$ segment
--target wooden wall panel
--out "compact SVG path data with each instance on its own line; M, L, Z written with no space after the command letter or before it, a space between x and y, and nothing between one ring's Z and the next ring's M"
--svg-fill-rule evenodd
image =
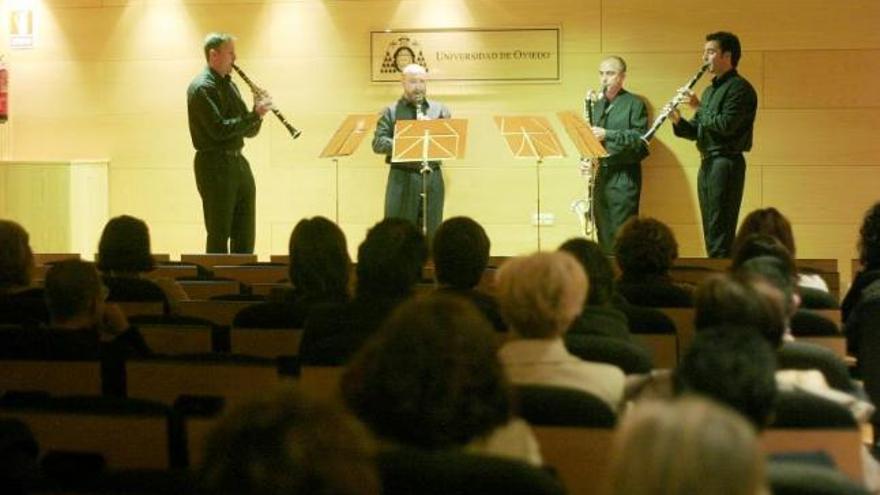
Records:
M815 166L862 165L877 164L880 156L880 140L876 139L875 130L880 122L880 109L826 109L822 110L763 110L759 114L755 130L753 156L765 166Z
M880 167L838 167L829 168L795 167L769 167L764 169L764 203L778 208L794 222L805 224L822 224L835 223L850 224L860 222L864 211L877 200L880 189Z
M633 0L624 2L604 1L602 10L603 50L612 52L634 50L650 52L671 52L701 49L705 34L714 30L726 29L738 34L747 50L812 50L835 49L880 49L880 34L869 20L880 18L880 3L860 0L844 0L834 3L833 7L823 0L776 1L750 0L709 5L699 0L676 0L661 2L649 0Z
M766 69L764 78L765 90L763 106L769 108L836 109L851 108L880 107L880 94L869 89L880 87L880 65L876 61L880 55L880 50L825 50L821 51L769 51L764 54Z

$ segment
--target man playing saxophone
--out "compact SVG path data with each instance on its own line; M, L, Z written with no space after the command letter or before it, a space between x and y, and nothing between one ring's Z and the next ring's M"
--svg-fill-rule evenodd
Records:
M641 97L627 91L623 87L626 75L626 63L620 56L610 56L601 61L599 69L600 93L590 92L588 99L595 100L591 114L593 135L604 145L610 156L601 159L594 192L594 205L599 243L605 253L612 253L615 234L622 224L631 216L638 215L641 185L641 160L648 155L647 145L641 138L647 129L648 118L645 104Z
M189 129L196 152L194 166L197 187L202 199L204 219L207 233L206 253L253 253L255 238L255 182L248 162L241 153L244 143L243 138L256 136L260 129L263 117L272 107L272 101L265 92L255 93L253 109L248 109L230 75L236 58L233 36L223 33L210 33L205 40L203 49L208 66L190 83L187 94Z
M699 99L689 88L680 90L682 101L696 112L691 120L685 119L674 108L670 114L676 136L695 141L701 156L701 163L698 175L698 193L706 251L711 258L729 258L744 189L745 163L743 152L751 150L753 129L757 106L757 96L753 86L736 71L741 54L740 42L734 34L727 32L718 32L707 35L703 53L703 62L709 64L709 71L714 77Z

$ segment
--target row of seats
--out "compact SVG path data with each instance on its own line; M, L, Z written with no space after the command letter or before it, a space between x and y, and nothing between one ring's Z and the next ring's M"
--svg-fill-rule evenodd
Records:
M195 398L177 402L174 407L155 401L98 397L56 397L8 394L0 402L0 418L17 418L30 426L44 452L51 451L93 452L102 455L110 468L146 468L157 469L199 464L205 436L219 419L219 402ZM571 494L597 494L608 474L611 444L615 425L614 416L602 402L585 394L552 387L520 386L515 388L522 415L532 425L546 464L554 468ZM776 425L762 433L761 441L766 452L787 454L825 452L842 472L854 480L861 480L860 433L846 410L829 413L825 409L813 416L823 416L817 423L799 422L797 414L807 406L803 396L780 398L780 404L791 403L779 411ZM821 403L817 409L835 406ZM335 383L327 382L324 386L335 387Z

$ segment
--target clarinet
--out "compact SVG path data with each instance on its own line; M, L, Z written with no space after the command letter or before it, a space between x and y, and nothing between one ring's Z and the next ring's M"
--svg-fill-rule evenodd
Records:
M280 111L272 105L271 110L273 114L274 114L290 133L293 139L297 139L301 135L301 131L297 129L291 124L286 119ZM250 88L254 94L264 94L265 92L262 88L258 87L237 65L233 64L232 67Z
M681 102L681 93L677 93L676 95L668 104L665 111L663 112L656 118L651 127L641 138L647 144L653 137L656 132L667 119L672 112ZM703 64L700 68L688 82L685 86L686 90L691 90L696 84L710 66L711 64L707 62Z

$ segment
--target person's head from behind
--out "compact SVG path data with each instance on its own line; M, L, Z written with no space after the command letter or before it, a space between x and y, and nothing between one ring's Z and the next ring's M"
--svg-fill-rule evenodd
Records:
M787 330L790 320L799 308L801 300L798 293L796 273L792 270L792 266L785 260L775 256L759 256L749 259L738 266L737 273L748 281L757 291L774 305L781 310L784 318L783 324Z
M27 286L30 284L34 261L33 253L29 244L29 237L25 229L15 222L7 220L0 220L0 290L4 289Z
M862 266L871 269L875 269L880 268L880 201L868 209L865 214L860 228L858 245L859 257Z
M678 256L678 244L670 228L658 220L650 218L631 217L621 228L615 240L614 250L617 262L622 272L622 277L638 279L647 276L665 276Z
M289 241L289 276L292 284L307 297L329 298L345 298L348 288L351 263L344 234L336 224L326 218L319 216L299 221L291 233Z
M396 309L373 338L354 356L341 381L342 394L349 408L378 435L395 443L427 449L439 449L465 445L509 421L511 414L510 389L497 356L497 341L489 322L469 301L450 295L434 294L427 297L409 300Z
M427 257L427 250L425 238L411 222L397 218L386 218L369 229L365 239L359 246L357 265L357 295L363 297L372 295L398 297L408 295L414 286L421 278L421 272Z
M103 306L106 290L93 263L77 260L66 260L53 264L48 271L45 280L45 295L53 326L67 326L73 324L84 327L93 326L98 323L103 312Z
M780 212L776 208L768 207L769 208L758 209L751 212L742 220L731 248L732 252L739 251L739 247L748 236L754 234L763 234L771 236L777 239L788 251L794 258L796 251L792 227L790 221Z
M442 222L435 232L432 243L432 253L437 281L443 285L461 289L469 289L475 287L479 282L488 264L490 248L490 241L485 231L481 225L469 217L453 217Z
M707 278L697 288L694 299L694 321L697 332L704 329L727 325L747 326L759 329L774 349L782 345L782 338L787 327L787 320L781 307L755 288L751 280L731 274L718 274Z
M668 402L647 402L638 405L626 416L615 435L611 471L611 495L652 495L656 494L677 495L756 495L764 493L764 456L753 428L737 413L722 405L704 398L688 397Z
M786 269L792 273L796 273L796 266L791 253L776 237L767 234L757 233L744 236L741 241L732 252L731 261L731 269L735 271L744 263L753 258L761 256L771 256L777 258L788 267Z
M105 226L99 242L98 255L98 269L104 272L135 273L150 271L154 268L154 260L151 254L150 237L148 228L145 222L132 216L123 215L111 219Z
M588 278L589 291L587 301L587 305L602 306L609 304L612 298L614 290L614 273L610 262L597 243L583 238L574 238L564 242L558 250L571 254L582 266Z
M698 331L691 346L674 372L674 388L678 395L694 394L709 397L738 411L752 423L757 430L768 424L775 405L777 390L775 375L776 361L774 350L756 328L743 326L723 325Z
M582 267L570 254L562 252L536 253L528 256L513 258L505 262L499 269L496 279L496 295L502 316L519 337L532 339L551 339L561 337L569 328L574 320L582 311L588 288L587 278Z
M309 400L293 390L286 389L240 407L224 418L210 434L207 441L204 462L198 475L204 495L377 495L382 491L374 460L375 448L368 433L356 419L334 406Z

